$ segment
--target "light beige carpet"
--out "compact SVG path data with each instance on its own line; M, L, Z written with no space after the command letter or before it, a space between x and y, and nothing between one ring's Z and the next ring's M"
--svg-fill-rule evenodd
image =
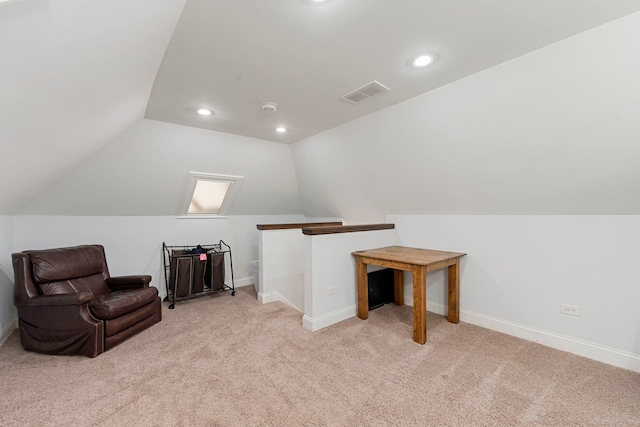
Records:
M173 311L164 306L163 321L97 358L50 356L26 352L21 348L16 331L0 349L0 426L606 426L640 426L640 374L620 369L464 323L452 325L441 316L428 313L428 342L423 347L412 342L411 308L388 305L372 311L368 321L353 318L312 334L301 327L301 314L281 303L259 304L252 288L239 288L234 298L228 293L180 302Z

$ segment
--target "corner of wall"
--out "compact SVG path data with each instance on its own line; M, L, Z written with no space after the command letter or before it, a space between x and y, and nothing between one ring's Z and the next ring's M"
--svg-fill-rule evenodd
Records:
M16 310L13 304L13 288L11 254L14 249L14 237L13 216L0 216L0 346L4 343L17 327L18 323Z
M0 332L0 346L2 346L5 342L18 327L18 319L17 317L14 319L5 326Z

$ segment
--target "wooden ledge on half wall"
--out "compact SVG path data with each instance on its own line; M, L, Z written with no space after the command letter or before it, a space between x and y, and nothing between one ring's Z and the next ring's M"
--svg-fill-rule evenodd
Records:
M317 235L332 234L356 232L383 230L395 228L395 224L364 224L362 225L350 225L328 226L317 227L313 226L302 228L303 235Z
M293 229L300 228L302 229L310 227L329 227L342 226L342 221L336 221L334 222L324 222L302 223L276 224L258 224L257 227L258 230L274 230Z

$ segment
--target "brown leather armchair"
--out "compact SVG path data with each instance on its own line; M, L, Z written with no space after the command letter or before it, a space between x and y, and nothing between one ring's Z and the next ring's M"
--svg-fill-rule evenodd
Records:
M110 277L103 246L99 245L86 245L77 247L43 250L33 250L11 254L15 276L14 302L18 310L20 336L23 347L27 350L48 354L83 355L94 357L161 320L162 314L161 300L155 287L150 287L151 275Z

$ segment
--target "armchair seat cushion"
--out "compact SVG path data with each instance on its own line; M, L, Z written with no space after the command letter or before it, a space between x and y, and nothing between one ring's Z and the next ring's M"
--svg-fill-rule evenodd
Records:
M89 304L89 308L92 314L97 318L103 320L113 319L136 310L154 301L158 296L158 290L154 287L148 287L132 290L118 291L107 294L94 297Z

